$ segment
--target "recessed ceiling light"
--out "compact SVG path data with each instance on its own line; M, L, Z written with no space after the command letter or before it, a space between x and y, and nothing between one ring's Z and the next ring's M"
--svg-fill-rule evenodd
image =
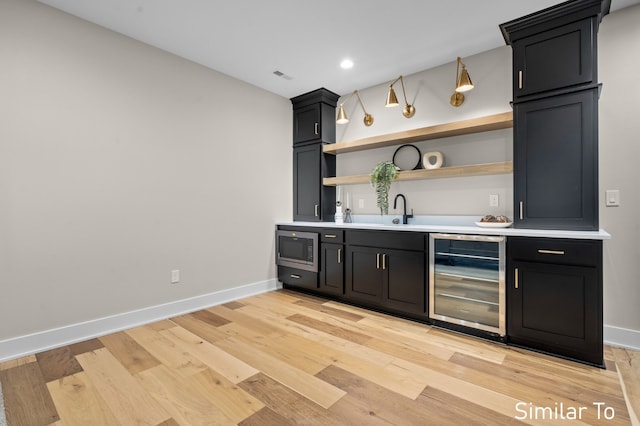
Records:
M344 69L349 69L353 67L354 65L353 61L349 59L345 59L340 63L340 67Z

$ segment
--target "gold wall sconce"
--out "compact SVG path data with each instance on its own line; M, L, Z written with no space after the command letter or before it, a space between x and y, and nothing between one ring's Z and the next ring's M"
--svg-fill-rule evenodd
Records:
M415 112L414 106L408 103L406 95L405 88L402 75L401 75L390 84L386 102L384 107L394 107L399 105L399 103L395 92L392 86L399 80L401 83L405 104L403 108L403 114L406 118L410 118L414 116Z
M463 103L465 98L462 92L468 91L474 88L474 86L471 80L465 65L462 62L460 57L457 57L456 78L455 86L455 90L450 99L451 106L458 107ZM460 66L462 66L462 70L460 72Z
M354 95L356 95L360 105L364 112L363 122L367 127L372 125L374 121L373 116L367 112L364 106L357 90L353 90L355 91L347 97L344 102L340 103L337 118L335 123L341 124L345 124L349 122L349 119L343 107L344 103L346 103Z

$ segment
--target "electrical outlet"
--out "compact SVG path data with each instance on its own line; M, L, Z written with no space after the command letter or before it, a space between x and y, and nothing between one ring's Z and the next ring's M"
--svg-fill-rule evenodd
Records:
M489 206L492 207L498 207L499 205L499 195L497 194L493 194L489 195Z
M171 283L174 284L179 283L180 281L180 271L178 270L172 270L171 273Z
M358 199L358 207L359 209L363 209L365 204L364 203L364 199Z

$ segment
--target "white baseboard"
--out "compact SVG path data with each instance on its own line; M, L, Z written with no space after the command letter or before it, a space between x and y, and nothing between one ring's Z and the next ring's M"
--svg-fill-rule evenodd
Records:
M0 341L0 362L10 360L116 332L141 325L183 314L281 288L281 284L275 279L263 281L164 304L75 324Z
M640 351L640 331L605 325L603 331L604 343L608 345L627 348Z
M0 362L6 361L112 333L156 321L191 312L281 288L282 284L276 279L263 281L177 301L80 323L27 335L0 341ZM604 343L609 345L640 350L640 331L604 325Z

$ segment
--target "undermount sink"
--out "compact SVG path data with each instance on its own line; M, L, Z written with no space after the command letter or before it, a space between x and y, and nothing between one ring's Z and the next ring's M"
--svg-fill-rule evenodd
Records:
M387 225L396 227L429 226L474 226L475 222L482 216L476 215L455 216L444 215L440 216L434 215L416 215L408 220L409 224L402 224L402 214L394 214L392 215L352 215L352 223L357 224L364 224ZM396 218L398 223L393 223Z

